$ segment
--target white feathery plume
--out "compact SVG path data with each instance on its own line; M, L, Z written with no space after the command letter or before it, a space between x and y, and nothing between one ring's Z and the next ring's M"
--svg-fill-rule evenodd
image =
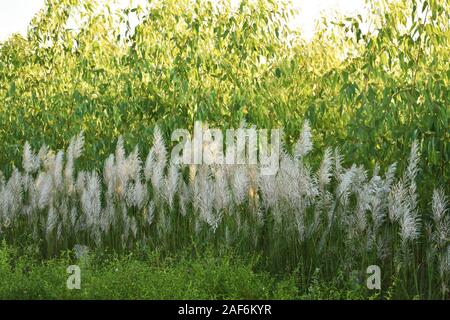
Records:
M0 205L1 214L3 215L3 219L6 219L6 225L14 221L15 217L22 205L23 190L21 174L15 167L10 178L4 187L2 194L1 207Z
M81 196L81 205L83 212L86 216L87 220L86 220L88 227L95 227L100 222L101 204L101 200L100 181L97 173L94 171L88 175L86 181L86 185Z
M263 213L260 209L260 201L258 191L258 185L259 173L260 171L258 165L249 165L248 168L249 171L248 176L249 180L248 193L249 205L251 210L255 215L258 219L262 219ZM225 198L226 183L220 188L224 188L221 197ZM222 202L227 203L224 198Z
M126 199L129 206L134 206L138 208L138 209L142 209L145 201L146 193L146 186L142 184L141 179L141 163L137 146L136 146L133 152L127 157L125 166L126 170L127 181L132 180L126 184Z
M30 174L36 172L39 168L40 164L40 160L38 156L34 154L29 143L27 142L26 142L24 147L23 154L23 167L25 171L25 172Z
M390 221L397 221L402 214L395 209L396 204L404 200L398 198L393 194L390 193L392 184L395 178L396 163L392 163L385 174L384 180L378 176L374 176L371 180L371 191L370 208L373 224L373 232L376 233L379 228L383 223L385 219L386 211L390 212ZM401 195L402 198L405 195Z
M125 166L126 170L126 175L129 177L134 178L140 176L141 170L141 161L139 157L139 151L138 146L136 146L133 152L127 157Z
M112 153L106 160L104 166L103 175L104 183L106 184L107 188L107 193L110 198L113 195L114 191L116 172L116 170L114 160L114 156Z
M148 160L154 162L152 170L151 178L151 182L156 195L159 195L163 186L164 180L164 172L167 160L167 153L161 131L157 125L154 132L154 140L153 145L151 149L151 153L154 158L146 159Z
M288 154L283 150L280 156L281 157L279 170L277 176L277 188L278 192L277 194L288 206L292 206L295 203L299 203L298 199L302 196L302 194L299 188L300 176L298 163Z
M184 180L180 178L179 183L179 208L182 215L182 216L186 216L190 197L190 191L188 186Z
M179 172L177 164L171 163L168 170L167 176L165 180L165 195L168 203L171 210L173 209L174 202L174 198L175 194L178 190L179 182L178 184L179 178Z
M367 179L367 172L364 168L363 166L358 166L356 167L355 167L352 180L352 192L358 192L361 188L366 183Z
M284 200L288 206L302 210L304 209L303 203L305 199L309 202L310 199L318 194L317 185L313 176L311 173L311 169L302 162L296 160L286 152L284 150L281 154L280 168L277 177L278 196Z
M63 151L59 151L57 154L53 163L52 172L53 179L54 183L54 187L58 190L61 188L62 184L62 177L63 167L64 153Z
M115 152L115 156L116 162L117 164L126 162L125 161L125 154L124 141L122 136L119 136L116 147Z
M417 175L418 169L418 164L420 159L419 154L419 146L417 140L415 140L412 145L406 173L404 177L404 183L407 189L407 193L405 199L405 206L404 215L407 215L404 217L405 223L415 226L418 234L420 226L420 219L418 216L418 196L416 190L416 184L415 179ZM409 221L414 221L414 223L409 223Z
M110 154L106 160L105 162L103 176L106 184L107 183L108 183L113 180L113 179L115 172L114 155L112 154Z
M83 132L79 132L81 133L75 138L73 146L73 157L74 159L78 159L81 155L83 151L84 145L84 134Z
M417 216L418 214L418 196L416 190L416 185L415 181L411 181L411 182L408 189L408 196L407 198L408 202L408 206L411 212L414 216Z
M225 171L222 166L219 166L215 172L214 177L214 190L215 188L214 196L215 194L214 203L214 208L216 212L220 212L230 206L231 197L229 193L229 187L226 179L226 175Z
M74 227L76 223L78 215L77 209L75 206L71 208L70 213L70 218L71 226Z
M419 151L419 146L417 140L414 140L412 145L406 173L405 178L409 183L412 183L415 179L417 175L418 169L418 164L420 160Z
M450 240L450 219L447 214L447 210L448 202L443 189L436 189L433 191L432 204L432 214L435 226L435 230L432 235L433 239L439 248L444 247Z
M84 137L82 131L77 137L73 137L66 152L66 164L64 170L64 181L67 189L70 195L74 191L73 175L74 165L74 161L81 156L83 150L84 142Z
M195 210L198 210L200 217L205 222L207 221L207 217L211 212L212 203L211 199L212 191L210 180L210 173L209 166L201 165L199 169L198 173L195 177L195 181L193 190L193 203Z
M79 193L77 194L82 194L86 182L87 174L85 171L80 171L77 176L76 187L76 191Z
M299 179L297 181L300 194L306 196L308 201L310 201L319 194L317 179L314 176L310 167L301 163L300 164L298 174Z
M439 266L439 270L441 277L444 275L448 274L450 271L450 244L445 251L440 257Z
M135 188L134 183L129 183L128 185L127 183L125 194L125 199L127 206L131 207L135 206Z
M48 174L43 172L42 173L41 172L36 180L36 189L37 189L39 193L38 198L38 207L39 209L43 209L50 203L52 195L53 183L52 177Z
M301 244L305 239L306 231L304 220L304 218L303 209L299 209L301 210L296 211L295 218L295 222L297 229L298 235L298 239Z
M135 196L134 202L136 207L140 210L143 206L146 200L147 195L146 190L147 188L145 184L141 182L140 175L135 180L134 186L135 190L134 192Z
M442 188L438 189L433 190L432 202L432 208L433 218L436 223L439 223L444 217L447 211L447 209L448 201Z
M384 221L384 209L382 204L383 198L383 181L379 174L379 166L377 162L374 168L372 177L368 183L364 187L367 193L367 208L370 212L372 217L373 229L372 239L374 244L376 241L376 232L381 225Z
M166 163L167 161L167 152L162 135L161 131L158 126L156 126L154 132L154 136L153 147L155 158L157 165L162 165Z
M189 165L189 170L188 181L189 185L191 185L195 183L197 174L197 166L193 164Z
M238 165L237 165L233 171L232 182L231 186L232 188L234 199L236 205L241 205L239 204L243 203L247 196L248 184L248 178L247 173L244 166Z
M27 194L27 196L23 198L24 202L22 205L22 213L26 216L31 220L32 216L31 216L34 212L36 210L37 204L37 191L35 188L34 180L31 175L25 173L22 177L22 185L24 193L24 195Z
M118 196L121 200L125 195L127 185L129 177L128 174L127 163L125 153L124 142L122 136L120 136L117 143L115 154L115 169L116 175L115 184L116 182L115 188L115 192Z
M410 210L406 209L403 214L403 215L400 220L400 236L402 240L403 244L405 244L409 241L416 240L420 235L420 219L412 214Z
M332 152L330 148L327 148L324 153L324 156L319 169L318 174L317 173L319 183L319 187L322 192L329 183L330 183L331 179L332 162L333 160L331 152Z
M205 126L203 133L203 143L202 147L203 151L203 163L209 165L216 164L220 164L224 162L224 158L222 152L221 153L222 147L220 144L221 140L213 138L213 132L206 127Z
M48 147L44 144L43 144L39 150L37 156L40 160L42 162L44 162L46 159L48 155L49 151Z
M311 126L310 128L309 121L305 120L302 128L301 133L297 141L295 146L295 150L294 154L296 159L301 159L311 151L313 146L312 141Z
M372 178L378 177L379 176L380 168L379 164L377 161L374 166L372 174Z
M208 210L210 210L206 216L206 221L208 225L209 225L213 232L214 233L217 229L221 221L222 216L221 212L216 212L216 214L213 213L212 208L213 207L209 207Z
M45 170L45 171L52 172L55 164L55 154L53 150L48 150L48 152L43 156L42 163Z
M151 177L152 177L153 169L155 165L155 160L154 151L152 148L149 152L145 162L144 170L144 174L146 181L150 181Z
M336 191L336 195L337 199L341 204L346 205L349 197L352 184L356 171L357 170L355 165L354 165L349 169L347 169L342 175L341 173L340 181L337 187Z
M367 226L367 222L366 211L371 207L369 206L370 192L369 187L370 186L366 185L360 189L357 193L356 217L356 226L359 232L362 232L366 230Z
M161 166L157 164L153 169L151 177L151 184L153 188L154 191L154 195L158 197L160 195L162 188L164 184L164 167Z
M105 209L102 211L101 224L101 228L103 232L107 233L114 221L115 216L114 205L111 200L107 200Z
M1 170L0 171L0 224L3 220L3 216L5 213L7 209L6 210L5 189L5 182L3 174Z
M372 179L372 184L368 186L368 209L371 213L373 225L373 232L376 237L376 233L383 223L385 219L385 207L388 207L383 204L383 200L385 202L383 190L379 185L382 182L378 179L376 180ZM375 185L375 181L378 182L378 186ZM375 177L379 178L378 176Z
M64 183L69 194L70 194L74 191L73 174L74 166L74 162L73 157L68 154L64 170Z
M389 193L392 183L394 182L396 169L397 168L397 164L395 162L389 166L387 171L385 175L383 190L383 191L385 194Z
M278 197L277 190L277 185L276 176L274 175L261 175L259 178L258 185L260 192L261 190L262 197L262 201L265 209L267 210L276 206L277 201Z
M405 207L405 201L407 192L403 183L400 181L396 184L395 184L388 196L388 201L389 217L391 222L395 222L400 220L400 218L404 215Z
M322 219L320 214L323 212L332 213L331 208L333 196L330 192L326 190L326 186L331 182L333 162L333 157L331 149L327 148L325 151L323 159L321 165L317 174L318 186L318 194L319 198L315 206L314 215L314 219L308 230L308 235L312 234L316 231L319 226ZM340 167L340 156L337 148L334 153L335 165L336 166Z
M200 203L201 189L202 185L206 179L206 177L207 173L205 169L206 167L201 165L197 173L196 166L192 165L188 168L190 168L190 178L189 182L190 182L189 186L190 188L189 192L191 196L193 209L197 212L200 210Z
M23 189L22 180L22 176L18 169L14 167L12 174L7 184L7 188L9 188L13 191L14 195L14 199L17 203L19 206L22 202Z
M335 159L334 173L337 180L339 181L341 180L341 176L343 169L342 164L343 160L343 156L340 153L340 151L338 147L336 147L334 151L334 161Z
M197 203L199 215L202 221L206 222L214 231L217 227L220 220L220 214L214 215L213 210L213 201L215 197L214 192L214 187L210 177L209 166L202 166L197 178L198 190L197 194L198 198Z
M320 193L319 197L320 197L318 202L316 203L314 213L314 219L312 223L309 227L308 234L311 235L316 232L322 221L322 213L324 213L331 214L332 210L331 208L333 204L333 196L331 192L325 190L325 191Z
M126 199L127 203L130 207L133 206L139 209L139 210L142 209L146 199L146 186L141 182L140 177L140 176L138 176L133 183L129 183L127 186L126 191Z
M389 214L391 222L399 220L400 224L400 235L403 244L416 239L420 236L420 224L421 220L416 211L417 209L417 203L415 189L415 181L414 181L416 170L416 166L418 161L417 154L417 144L414 142L410 158L409 168L405 179L407 182L406 186L403 181L398 182L391 191L388 198L389 206Z
M55 229L57 222L57 216L55 212L55 210L53 206L50 206L48 212L46 227L46 235L49 236L51 232Z
M9 214L10 200L11 202L10 190L9 190L5 187L3 187L0 191L0 222L1 222L3 226L8 226L10 221L8 220L10 219Z

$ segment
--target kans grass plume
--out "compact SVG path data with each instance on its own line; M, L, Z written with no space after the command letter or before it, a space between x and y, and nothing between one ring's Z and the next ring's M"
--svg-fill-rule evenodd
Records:
M55 152L44 146L36 153L28 142L24 144L22 170L15 168L7 178L0 171L0 238L13 243L29 238L45 254L54 254L61 250L82 246L106 248L120 251L133 249L138 246L171 247L189 244L192 239L240 247L245 251L258 249L285 263L302 260L306 254L312 267L324 264L336 265L336 259L349 268L359 260L384 259L402 259L398 252L412 252L414 257L427 257L428 261L415 260L411 269L434 265L439 269L441 281L448 281L450 242L450 219L448 215L448 201L443 189L436 189L433 193L429 215L422 212L417 186L420 158L418 141L413 142L404 175L397 174L395 163L388 167L383 176L377 164L371 174L361 166L353 165L345 167L339 149L326 148L321 161L316 164L308 156L312 148L311 127L306 120L291 155L283 146L278 171L275 175L261 175L255 165L176 165L168 160L166 147L161 130L156 126L152 146L143 164L137 147L127 155L122 136L118 139L115 152L106 158L102 171L76 171L75 161L81 156L84 145L83 133L73 138L66 151ZM413 261L407 260L404 268ZM330 252L328 258L323 252Z

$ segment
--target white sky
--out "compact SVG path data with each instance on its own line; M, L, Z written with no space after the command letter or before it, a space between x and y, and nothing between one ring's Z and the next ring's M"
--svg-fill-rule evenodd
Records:
M365 0L293 0L297 8L300 8L301 12L292 23L293 26L300 27L303 31L304 36L308 39L312 37L316 20L322 12L328 15L335 10L344 13L360 12L364 7ZM36 12L43 6L44 0L0 0L0 41L7 39L12 34L18 32L25 35L29 23ZM129 0L120 0L118 1L128 3Z

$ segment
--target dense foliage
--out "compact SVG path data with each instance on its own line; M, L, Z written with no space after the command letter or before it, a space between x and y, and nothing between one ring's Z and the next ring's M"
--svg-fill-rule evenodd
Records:
M258 261L254 256L244 258L227 251L219 252L206 248L198 248L192 252L184 251L166 256L156 252L140 252L123 256L109 256L96 252L90 252L86 255L80 256L67 252L58 258L48 260L43 262L32 252L20 253L4 244L0 244L0 297L4 299L353 299L376 298L381 295L367 289L361 279L355 275L347 279L340 274L332 281L327 282L321 281L319 273L315 275L313 280L309 284L298 273L274 275L260 269ZM68 290L65 286L68 274L67 267L73 264L81 265L81 290ZM382 293L384 298L396 298L392 294L395 287L391 286Z
M204 120L221 127L236 127L242 119L263 128L284 127L289 142L298 135L303 118L310 120L319 150L326 145L341 145L348 162L365 163L373 167L375 160L386 165L404 157L414 139L418 139L423 150L422 183L448 183L450 176L448 165L450 159L449 136L449 23L450 7L448 1L372 2L366 17L348 17L325 23L311 42L304 42L299 35L287 28L287 22L294 13L278 1L242 1L236 9L224 0L219 7L206 1L152 1L146 6L113 11L106 6L97 6L92 1L68 0L46 1L46 6L33 20L26 38L16 35L1 44L0 53L0 165L3 171L11 170L11 161L18 165L23 143L28 140L35 148L44 143L56 148L67 146L70 138L84 129L89 147L84 157L85 163L92 163L112 150L117 137L122 134L130 145L140 143L145 151L155 122L160 123L167 135L176 127L192 128L194 120Z

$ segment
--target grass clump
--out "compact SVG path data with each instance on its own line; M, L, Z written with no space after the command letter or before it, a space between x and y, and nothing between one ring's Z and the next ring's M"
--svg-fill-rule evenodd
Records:
M41 261L36 255L20 253L16 249L2 244L0 252L0 299L294 299L300 297L294 276L275 277L267 272L255 270L255 259L240 258L230 254L219 256L208 250L203 254L189 254L185 251L175 255L164 257L156 252L138 256L131 254L124 256L119 256L90 253L88 258L77 259L68 251L56 258ZM81 289L68 290L65 283L70 275L66 272L68 265L79 264L81 272Z

